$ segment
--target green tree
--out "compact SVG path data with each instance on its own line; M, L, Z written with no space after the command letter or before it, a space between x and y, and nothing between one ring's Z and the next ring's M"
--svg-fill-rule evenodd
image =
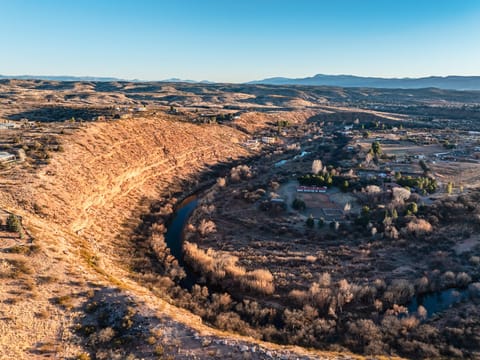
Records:
M304 210L306 209L306 205L304 201L300 199L295 198L292 203L292 207L296 210Z
M453 190L453 186L454 186L452 182L448 182L447 186L446 191L449 195L452 194Z
M416 214L418 211L418 205L414 202L410 203L409 203L407 207L407 213L412 214Z
M398 213L396 209L393 209L391 213L392 215L392 219L394 219L394 220L398 218Z
M374 141L371 146L371 149L374 155L380 155L382 152L380 143L378 141Z

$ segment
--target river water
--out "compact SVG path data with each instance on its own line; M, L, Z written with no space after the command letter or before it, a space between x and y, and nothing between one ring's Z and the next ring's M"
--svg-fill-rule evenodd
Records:
M414 297L407 305L409 313L416 313L418 306L422 305L427 311L427 318L437 313L445 310L464 300L468 299L469 295L469 291L466 289L448 289L446 290L440 291L428 294L420 295Z
M179 284L183 287L189 289L197 282L197 278L193 272L188 267L183 258L183 251L184 229L189 217L197 205L198 201L195 196L190 196L181 202L175 212L172 220L168 227L165 235L165 239L167 246L170 250L170 253L177 259L180 266L185 270L186 276Z

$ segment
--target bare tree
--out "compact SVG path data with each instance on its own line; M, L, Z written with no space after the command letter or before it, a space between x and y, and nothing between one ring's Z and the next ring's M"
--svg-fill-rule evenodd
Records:
M407 189L402 187L396 187L398 188L393 188L392 193L393 191L393 200L398 203L401 204L402 204L411 196L411 192Z
M318 159L317 159L312 162L312 172L313 174L317 174L322 170L323 166L322 161Z

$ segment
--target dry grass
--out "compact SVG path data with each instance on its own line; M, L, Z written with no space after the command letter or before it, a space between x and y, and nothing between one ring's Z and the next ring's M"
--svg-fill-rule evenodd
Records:
M26 260L18 258L16 259L6 259L0 260L0 278L18 278L24 275L29 275L33 273L32 269L28 264Z
M220 283L227 278L233 280L240 288L264 294L273 294L275 290L273 282L273 277L269 270L261 269L256 269L252 271L248 271L243 267L237 264L239 259L237 257L211 249L203 250L199 248L197 244L186 242L184 244L185 258L195 270L208 277L214 282Z

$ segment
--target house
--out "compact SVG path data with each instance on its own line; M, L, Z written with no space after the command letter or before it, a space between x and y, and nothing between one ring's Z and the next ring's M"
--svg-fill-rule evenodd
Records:
M265 136L261 138L261 141L264 143L268 144L272 144L276 142L276 138L274 137L269 137Z
M259 145L259 141L255 139L250 139L248 140L244 143L245 148L246 147L251 148L255 148Z
M6 123L0 123L0 129L12 129L19 128L20 126L20 124L13 123L9 122L4 122Z
M0 152L0 163L8 163L13 162L16 160L16 156L13 154L6 152L2 152L4 151Z
M316 186L298 186L297 188L297 192L306 193L326 193L327 189L327 187L325 186L320 186L322 187Z

